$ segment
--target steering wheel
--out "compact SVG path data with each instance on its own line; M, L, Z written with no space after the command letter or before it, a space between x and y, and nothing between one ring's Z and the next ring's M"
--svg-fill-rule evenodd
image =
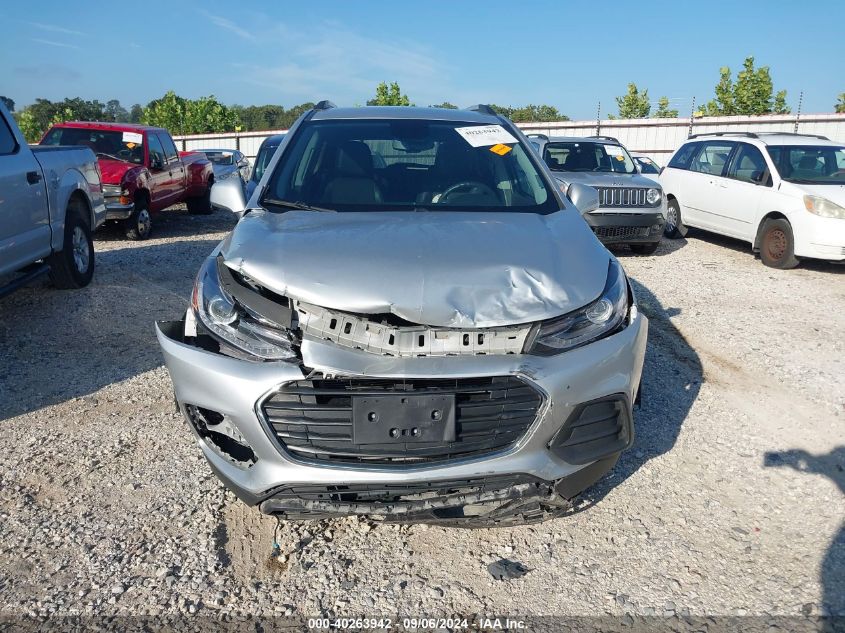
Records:
M455 184L447 188L441 195L438 201L439 204L444 204L450 195L459 191L470 194L485 194L495 198L497 197L493 189L484 183L477 181L464 181Z

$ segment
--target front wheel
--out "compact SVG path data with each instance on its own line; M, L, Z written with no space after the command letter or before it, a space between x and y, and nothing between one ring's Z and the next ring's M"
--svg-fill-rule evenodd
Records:
M666 220L664 226L664 234L667 238L674 239L681 238L686 231L682 221L679 203L674 199L670 199L667 204L667 211Z
M763 264L769 267L781 269L790 269L796 267L800 261L794 256L794 238L790 223L784 219L769 219L761 227L758 241L760 252L760 257Z
M145 200L140 200L136 202L134 211L130 217L123 221L123 227L126 237L131 240L137 241L147 239L151 233L152 225L152 220Z
M645 243L631 244L630 248L632 252L638 255L651 255L655 253L659 246L659 242L655 242L651 243Z
M50 268L50 279L57 288L64 289L77 289L88 285L93 277L95 262L95 255L90 226L85 219L84 205L73 199L69 204L66 213L63 247L61 251L53 253L47 260Z

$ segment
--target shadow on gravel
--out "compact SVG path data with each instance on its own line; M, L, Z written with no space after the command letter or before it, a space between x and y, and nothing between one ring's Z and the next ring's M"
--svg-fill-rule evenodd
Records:
M829 454L815 455L801 449L795 449L779 452L767 452L764 457L764 467L789 467L801 473L821 475L828 477L837 485L841 493L845 496L845 445L834 448ZM824 557L820 574L820 581L823 593L822 602L829 610L831 615L845 615L845 523L843 523L834 537ZM800 519L796 513L796 521Z
M670 317L681 313L678 308L662 306L655 296L646 287L630 278L641 311L649 320L648 344L643 372L640 407L634 411L635 441L633 447L623 453L613 471L580 496L579 510L587 509L597 503L614 488L623 482L649 460L668 452L674 447L682 426L698 395L703 378L703 367L698 355L671 322Z
M23 289L0 301L0 421L9 418L94 392L110 384L127 379L160 366L163 362L155 337L154 320L178 318L186 308L195 275L202 261L217 244L217 240L178 240L165 243L143 242L96 252L96 270L93 282L85 290L57 291L45 281Z

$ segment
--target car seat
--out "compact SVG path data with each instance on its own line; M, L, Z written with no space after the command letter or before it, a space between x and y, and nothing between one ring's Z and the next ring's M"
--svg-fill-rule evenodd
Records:
M381 193L374 179L374 168L372 154L369 148L363 141L345 141L338 148L335 166L331 178L325 188L323 195L323 201L328 203L351 204L369 204L380 203L382 199Z

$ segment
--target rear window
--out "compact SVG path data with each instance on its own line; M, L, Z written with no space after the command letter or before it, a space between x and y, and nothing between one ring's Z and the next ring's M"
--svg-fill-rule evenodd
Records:
M607 172L632 174L636 172L635 164L626 149L615 142L571 141L569 142L551 142L546 144L543 153L543 159L552 171L579 172Z

